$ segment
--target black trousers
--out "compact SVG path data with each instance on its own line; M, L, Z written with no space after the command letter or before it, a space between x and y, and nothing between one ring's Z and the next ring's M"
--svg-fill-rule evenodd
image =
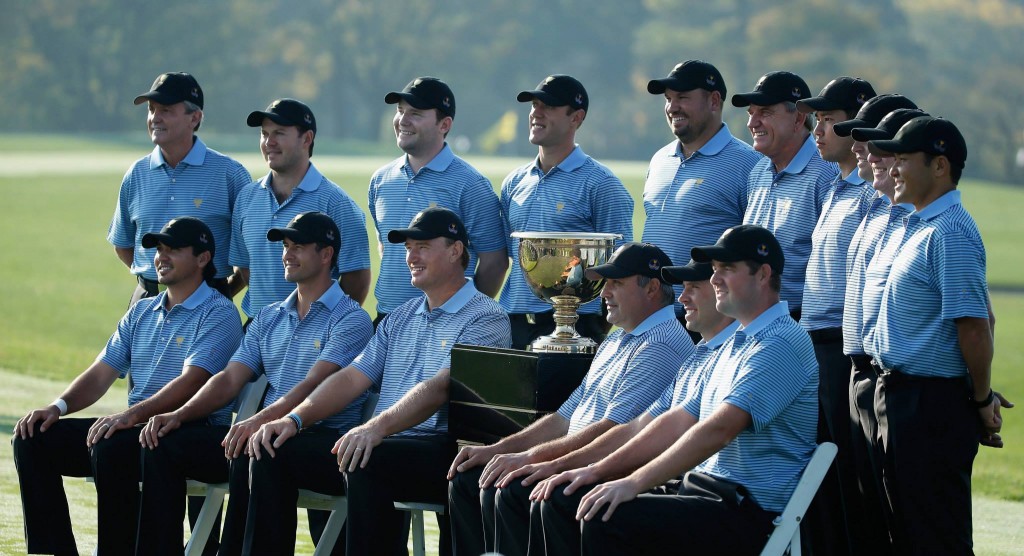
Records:
M543 530L539 508L528 498L534 486L523 487L520 480L515 480L506 487L497 490L494 505L495 539L495 551L508 556L525 556L529 552L542 547Z
M509 314L512 336L512 348L522 350L539 337L552 333L555 328L552 312L534 314L534 323L530 323L526 314L515 313ZM606 336L610 326L604 316L600 314L584 314L580 315L575 327L578 333L582 336L588 337L599 344Z
M675 554L706 554L755 555L759 553L771 532L774 515L761 509L738 485L696 473L687 473L677 495L642 494L634 500L619 506L607 522L598 517L582 524L582 551L583 555L664 554L668 542L679 539L671 545Z
M892 554L892 546L889 531L891 518L888 514L888 505L884 500L884 490L882 486L882 458L878 443L878 428L874 408L874 396L878 374L872 366L868 355L851 356L852 367L849 386L851 430L851 448L853 455L859 498L863 513L860 517L863 526L859 531L851 530L852 541L856 554L875 554L883 556Z
M251 459L251 483L248 504L248 516L245 522L245 540L242 553L246 555L275 555L294 554L296 531L296 506L299 488L331 495L346 495L343 476L339 470L336 456L329 451L340 437L338 431L322 427L312 427L289 439L276 452L275 458L264 452L261 459ZM330 511L310 511L310 527L314 542L318 543ZM345 528L343 528L331 553L336 556L345 554ZM353 513L354 505L349 501L349 513Z
M494 499L497 489L492 486L486 489L480 489L478 485L484 466L478 466L458 474L449 483L448 495L454 555L459 556L477 556L486 552L494 552Z
M883 457L883 483L887 500L894 516L892 534L896 552L900 554L972 554L971 472L982 430L977 411L970 401L966 378L920 378L889 370L879 377L875 393L875 407Z
M98 556L131 555L135 553L135 524L138 516L139 482L139 428L118 431L108 439L102 440L89 449L86 444L88 430L96 420L92 418L62 418L43 433L36 428L33 438L13 438L13 452L19 480L25 524L27 552L41 554L78 554L71 523L62 477L94 477L97 494L98 534Z
M447 498L446 474L456 452L456 443L446 436L433 437L388 437L374 449L367 467L345 473L349 512L347 523L347 554L364 556L406 554L407 537L404 512L394 509L393 502L398 501L446 504ZM440 555L447 556L452 553L449 519L447 514L438 517L440 536Z

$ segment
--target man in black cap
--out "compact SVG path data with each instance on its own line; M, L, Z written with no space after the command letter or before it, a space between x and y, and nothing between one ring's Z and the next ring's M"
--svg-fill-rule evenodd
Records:
M813 118L798 109L796 102L811 96L807 85L802 78L788 71L774 71L761 77L752 92L732 95L733 106L748 108L748 128L753 138L753 148L765 156L752 170L748 179L748 201L743 223L763 226L774 234L786 255L786 275L782 277L781 299L786 301L794 317L799 320L807 265L811 248L811 236L838 169L835 164L822 160L810 131L813 127Z
M263 307L252 322L240 347L220 374L200 390L188 403L174 411L153 417L142 431L143 455L143 490L138 540L140 554L181 554L181 524L186 477L193 477L212 483L230 482L230 496L220 548L220 555L242 554L247 512L253 507L272 512L274 518L269 524L255 518L251 520L282 546L294 547L295 523L294 501L298 487L319 490L321 485L306 485L302 480L312 477L313 455L327 455L336 438L360 422L363 395L341 410L318 423L308 422L309 428L278 451L278 458L255 463L252 503L249 496L249 458L243 453L250 437L263 424L285 416L327 377L349 364L368 342L373 330L368 314L342 292L332 276L341 242L339 230L332 217L318 211L298 214L285 228L271 228L263 237L284 247L279 259L286 280L295 286L288 298ZM244 386L260 374L267 375L268 388L258 413L231 426L201 427L193 426L235 398ZM262 499L268 487L275 493L291 491L292 504L278 498ZM276 464L275 481L269 485L261 480L265 473L261 466ZM314 539L318 542L323 525L310 520ZM337 554L343 554L344 540L335 544ZM328 461L327 469L336 469L336 464Z
M148 104L147 126L151 140L156 146L152 152L134 163L122 180L117 203L106 238L114 247L118 257L137 276L138 285L133 294L132 303L143 297L154 297L159 291L157 272L152 263L155 252L141 245L141 239L146 233L157 232L166 221L182 216L195 216L208 225L218 241L216 258L212 261L217 270L213 287L230 297L242 287L240 282L228 279L232 274L228 258L231 235L231 218L236 196L251 180L249 173L236 161L208 148L195 134L203 118L204 95L196 79L188 73L172 72L159 75L149 91L136 97L134 104Z
M869 140L870 152L896 158L890 173L895 181L895 202L912 204L915 210L908 217L882 293L881 307L868 349L879 375L875 404L883 461L883 485L894 516L892 533L896 554L972 554L971 472L979 444L1002 447L1000 408L1012 406L991 388L992 339L984 246L975 222L962 206L957 186L967 158L966 141L951 121L924 115L905 123L891 140Z
M643 194L645 221L642 240L659 245L674 260L688 260L693 246L713 243L724 230L742 223L747 204L747 181L751 170L762 157L747 144L734 137L722 119L723 107L727 92L725 80L715 66L703 60L688 60L675 66L667 77L650 80L647 85L648 93L664 96L664 114L675 140L659 150L651 159ZM683 322L685 313L681 305L676 305L677 317ZM690 331L695 344L701 336ZM682 293L682 285L675 287L677 296Z
M250 439L250 448L255 457L253 484L273 484L274 477L259 478L264 459L282 456L276 451L302 428L344 408L374 385L381 393L372 419L346 432L323 457L330 465L316 466L315 477L304 478L334 488L328 493L345 493L348 499L347 553L352 555L404 553L408 536L403 513L393 509L395 500L445 504L447 482L443 479L456 450L455 440L448 435L448 397L450 350L457 343L508 348L510 341L508 317L496 302L477 290L464 273L468 260L466 227L453 211L443 208L429 208L416 215L408 227L391 230L386 237L393 244L403 244L412 284L423 294L402 304L378 325L368 345L351 363L327 379L287 416L266 424ZM249 511L256 510L256 526L248 531L246 546L267 554L285 554L292 550L274 537L282 526L276 504L264 505L255 489ZM439 516L441 554L451 554L450 529L447 516Z
M540 538L531 535L529 494L533 483L549 476L534 466L560 457L592 441L616 425L629 422L650 406L671 382L682 361L693 352L693 345L676 319L672 308L673 290L661 277L661 269L672 264L670 260L657 246L628 242L615 251L607 263L587 269L588 278L606 280L601 295L608 307L608 321L620 327L602 342L582 383L556 412L490 446L464 447L453 461L448 473L453 532L457 554L476 554L492 550L510 556L526 553L529 542L541 542ZM532 520L539 525L539 514Z
M202 221L188 216L172 220L157 233L144 234L140 244L157 252L152 263L164 292L131 306L95 362L75 379L53 403L30 412L15 425L13 445L24 511L27 552L35 554L78 554L61 476L94 477L97 494L99 554L134 554L139 502L140 426L154 415L180 407L223 367L243 337L236 306L206 283L214 277L215 236ZM127 410L100 418L60 418L91 406L107 392L116 379L130 376ZM209 424L230 423L230 407L221 407L209 416Z
M589 96L582 84L569 75L550 75L534 89L520 92L516 100L531 103L529 119L530 142L538 147L538 155L535 160L512 171L503 182L500 198L507 240L507 252L512 262L511 271L500 298L500 303L509 314L513 333L513 348L523 349L538 337L552 332L555 326L550 305L536 297L526 282L519 264L519 240L510 236L513 231L618 233L623 236L619 243L632 241L633 200L619 179L606 167L584 153L574 139L589 110ZM600 341L608 331L608 325L602 314L601 300L595 300L580 307L577 328L582 335Z
M493 297L498 293L508 265L499 204L490 182L475 169L452 152L445 139L452 126L456 111L455 97L447 83L433 77L421 77L413 80L400 92L390 92L385 97L385 103L397 105L393 123L398 147L406 154L374 172L369 185L369 210L375 225L382 258L374 293L377 300L377 323L403 303L422 294L409 282L403 249L386 241L389 232L407 225L416 214L431 207L442 207L453 211L465 224L469 242L465 245L471 258L465 274L473 278L479 291Z
M253 111L248 115L247 125L260 128L260 149L270 168L270 174L244 188L237 198L232 227L230 262L248 288L241 307L251 320L265 305L282 300L294 290L294 284L286 280L281 271L279 246L266 240L267 231L275 225L308 211L327 213L335 222L341 233L340 251L336 252L338 264L331 274L338 278L343 291L360 304L366 299L370 283L370 260L364 213L348 194L320 173L311 162L316 132L316 120L308 105L293 99L274 100L264 111Z

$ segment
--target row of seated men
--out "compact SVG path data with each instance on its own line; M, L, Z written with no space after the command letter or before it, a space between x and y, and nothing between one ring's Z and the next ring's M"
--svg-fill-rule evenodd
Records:
M990 388L991 334L983 245L956 192L967 146L951 122L926 115L901 95L878 95L862 79L837 78L812 98L803 80L790 72L771 72L731 104L747 108L754 149L733 138L720 120L725 81L711 63L688 60L647 88L665 96L665 116L677 139L654 157L645 190L645 244L624 243L607 266L590 269L608 280L591 321L597 334L618 326L602 345L589 376L558 413L492 447L464 449L456 458L446 419L448 349L455 343L522 346L547 325L525 289L509 230L577 231L570 213L606 214L633 205L616 178L582 152L572 140L590 105L583 86L569 76L552 76L517 99L531 104L531 142L539 146L538 159L506 178L491 226L505 246L494 249L472 233L488 195L453 202L440 197L449 169L467 167L443 143L454 116L454 95L439 79L420 78L384 99L396 105L395 136L405 155L373 176L369 198L383 253L376 332L359 305L368 292L368 272L345 249L366 244L359 207L342 216L303 212L284 228L272 226L285 206L322 209L311 190L352 202L309 164L316 124L307 106L287 98L249 116L272 172L227 200L233 211L221 226L175 217L158 233L140 227L145 205L213 207L220 199L209 182L185 185L207 157L235 173L229 159L205 148L194 134L201 120L202 91L188 74L164 74L136 103L149 102L150 131L157 149L126 173L109 238L140 279L136 297L158 296L131 308L98 360L59 399L18 422L15 446L24 499L40 500L46 511L61 498L51 480L26 480L26 472L95 476L100 502L100 553L180 551L180 518L184 513L184 477L233 482L221 552L280 553L294 546L294 489L303 487L348 494L351 507L346 544L350 554L403 551L402 521L389 505L394 498L444 500L443 476L453 479L451 512L457 553L559 551L580 541L568 533L555 548L548 547L580 517L598 539L584 551L643 552L629 526L605 529L617 505L677 477L683 481L676 497L724 500L753 525L735 525L746 534L713 535L717 547L756 553L817 441L832 440L841 446L834 491L823 493L820 513L821 553L875 553L899 547L970 547L970 467L979 442L999 446L1000 406L1009 405ZM128 412L78 424L84 457L31 456L25 441L95 401L117 376L133 376ZM251 319L244 337L219 306L213 333L198 335L199 325L175 314L197 309L205 282L230 295L249 285L243 307ZM780 310L786 314L787 365L766 355L772 384L762 390L744 347ZM950 423L960 434L942 436L942 453L957 454L955 469L941 468L923 454L896 463L894 445L934 445L936 438L911 433L926 415ZM25 501L29 552L74 552L72 528L37 521L40 509ZM227 408L242 386L260 371L272 379L261 413L228 429ZM132 436L145 447L142 468L100 471L96 463L117 436ZM717 299L702 314L736 322L730 331L700 328L700 283ZM923 408L888 402L935 388L967 413L929 399ZM373 386L382 392L372 420L358 424L364 392ZM200 340L214 343L174 361L166 348ZM632 526L679 528L679 520L645 517ZM139 509L123 502L140 476L144 482ZM513 267L498 306L486 297L500 288L509 257ZM920 496L935 497L935 514L905 511L922 503ZM584 485L612 479L577 501L565 502ZM723 224L722 206L741 205L739 220ZM414 291L389 306L392 282ZM677 340L683 321L703 350ZM386 223L425 206L406 228ZM943 260L966 253L974 258L954 270ZM248 457L252 455L252 497L244 495ZM735 374L725 387L714 380L718 368ZM682 510L710 517L715 511L685 503ZM586 231L622 231L593 219ZM171 288L189 270L195 288ZM204 457L174 446L176 436L185 447L205 446ZM277 264L275 241L283 242L283 277ZM188 139L173 161L174 134ZM927 288L899 287L924 275ZM450 551L449 528L442 526L442 548ZM316 473L317 454L333 474ZM803 365L805 336L814 365ZM572 476L553 473L595 463ZM49 484L45 495L27 496L40 484ZM45 461L77 466L65 473ZM696 262L672 268L672 257ZM684 440L716 447L703 452ZM959 291L955 304L941 297Z

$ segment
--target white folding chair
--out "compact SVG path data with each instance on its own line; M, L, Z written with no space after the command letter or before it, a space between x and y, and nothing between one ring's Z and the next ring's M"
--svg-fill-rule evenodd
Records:
M413 502L395 502L394 507L399 510L408 511L411 513L411 526L413 538L413 556L425 556L425 550L424 511L434 512L436 514L444 515L445 511L445 505Z
M782 514L773 520L774 530L760 556L782 556L788 552L791 556L801 556L800 525L812 500L816 493L838 450L835 444L825 441L816 448Z

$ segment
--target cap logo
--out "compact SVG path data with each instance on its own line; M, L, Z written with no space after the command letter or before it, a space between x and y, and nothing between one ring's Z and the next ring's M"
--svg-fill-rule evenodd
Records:
M581 94L577 94L574 100L577 105L582 105L583 101L582 96Z
M457 234L458 232L457 225L454 223L450 223L448 227L448 229L449 233L453 234Z
M208 244L209 242L207 237L205 233L201 233L199 237L199 241L204 244Z
M757 248L757 254L763 257L764 257L768 256L769 252L768 248L766 244L760 244Z
M715 86L716 84L716 79L714 75L708 75L705 81L707 85L711 86Z
M192 88L191 91L191 96L194 98L198 98L199 95L198 90L197 88Z
M939 139L933 143L933 148L940 153L944 153L946 150L946 144L945 140Z
M305 123L310 125L312 124L312 120L311 115L307 113L307 114L304 115L304 119L303 117Z
M660 269L660 264L658 260L656 259L650 259L648 263L648 266L650 270L656 271Z
M800 87L794 87L791 92L791 93L794 98L798 98L801 96L801 92L799 88Z
M333 230L327 230L325 236L326 234L327 239L334 241L335 239Z
M859 93L856 98L856 102L859 104L863 104L866 100L866 94L864 93Z
M444 97L442 101L442 105L446 108L450 108L450 104L451 105L449 97Z

